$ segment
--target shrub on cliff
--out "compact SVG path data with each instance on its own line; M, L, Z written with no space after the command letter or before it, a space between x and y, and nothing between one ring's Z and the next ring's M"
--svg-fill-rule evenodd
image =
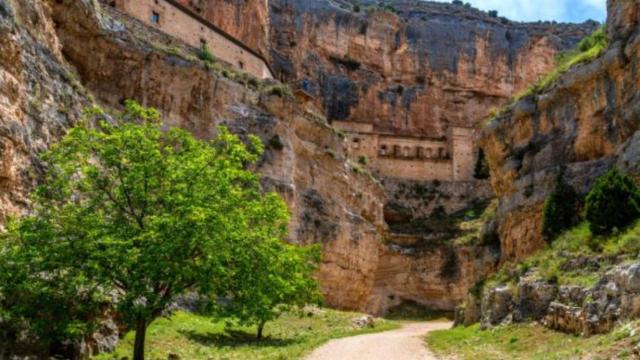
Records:
M598 235L611 233L614 228L623 229L640 217L640 191L632 179L615 168L598 179L586 198L585 211L585 215L592 233Z
M555 187L553 191L547 198L544 204L543 211L543 220L542 229L543 235L547 241L551 241L562 232L576 225L579 219L578 210L579 197L573 188L564 182L562 174L557 179Z
M276 193L262 193L258 175L246 169L259 159L263 146L257 138L250 136L248 146L224 128L219 128L217 137L210 142L200 141L181 129L162 130L158 112L127 101L121 124L116 126L99 119L96 128L88 125L75 128L43 157L49 166L42 185L33 196L33 213L11 226L0 242L0 317L17 322L25 322L39 334L82 338L93 330L106 304L115 308L118 318L136 330L134 360L143 359L146 329L179 296L188 291L196 291L214 298L268 301L271 306L304 302L315 287L309 272L315 259L308 258L306 250L284 243L288 221L287 207ZM259 270L262 283L256 284L252 276Z
M203 44L201 48L199 49L198 50L197 54L199 59L205 62L210 64L215 62L216 61L215 57L209 48L206 44Z

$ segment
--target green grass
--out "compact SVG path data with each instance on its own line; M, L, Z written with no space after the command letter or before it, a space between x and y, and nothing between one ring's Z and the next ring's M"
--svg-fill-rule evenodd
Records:
M628 350L639 341L640 322L637 321L620 326L609 334L583 338L554 331L535 324L522 324L501 326L490 330L483 331L476 325L432 332L426 338L428 346L440 356L453 356L457 359L484 360L506 359L521 360L552 360L581 359L585 358L594 359L609 359L615 357L623 359L632 354Z
M163 318L155 321L150 327L147 334L146 351L147 358L151 360L166 359L170 353L176 354L182 359L196 360L201 359L297 359L330 339L366 333L383 331L398 328L398 323L377 318L374 327L359 329L353 325L352 320L361 314L322 309L317 311L310 311L302 316L295 314L285 314L278 320L266 324L265 331L265 340L255 341L255 327L235 327L226 330L224 321L214 321L208 317L179 311L169 318ZM131 358L134 333L128 333L113 354L101 354L93 359L104 360Z

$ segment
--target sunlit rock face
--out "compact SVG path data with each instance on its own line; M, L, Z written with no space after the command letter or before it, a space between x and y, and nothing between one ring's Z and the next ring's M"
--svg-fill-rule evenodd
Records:
M605 54L595 61L577 66L564 75L549 89L538 95L524 97L484 129L481 142L489 160L493 187L500 200L498 215L503 261L523 258L545 245L541 233L542 208L545 199L553 189L556 177L564 170L564 178L580 192L588 191L595 179L615 164L632 175L638 177L638 129L640 125L640 95L638 88L640 77L637 70L640 47L638 27L639 5L633 1L608 1L609 15L607 27L611 44Z
M376 129L400 134L444 136L449 125L474 126L495 107L503 104L506 98L523 89L554 67L554 56L560 51L570 47L595 28L595 24L567 25L538 23L532 24L513 23L464 6L420 1L391 1L383 8L373 1L361 1L355 8L350 1L272 0L270 4L271 42L271 56L274 69L282 78L295 83L317 98L316 102L324 109L329 120L350 120L375 124Z
M240 40L248 46L265 56L268 54L269 40L269 20L267 0L176 0L181 4L188 7L198 14L212 23L227 33Z
M321 0L238 0L180 1L270 59L277 76L312 96L309 100L272 98L206 69L202 64L156 50L144 39L175 44L158 33L96 6L94 1L0 1L0 142L0 221L28 210L27 194L42 171L37 155L57 140L78 120L91 95L102 107L119 109L124 99L136 99L144 105L159 108L168 126L180 126L205 139L213 137L217 125L225 124L238 134L257 133L268 147L260 166L264 188L281 193L291 209L290 242L323 244L324 254L318 276L328 305L338 308L381 312L406 300L450 310L464 298L465 291L495 266L498 248L435 244L429 251L414 251L415 244L400 243L404 237L388 227L383 211L395 189L383 186L346 159L345 143L327 123L336 119L373 123L376 130L402 135L445 136L450 125L475 126L489 111L552 67L554 54L571 46L594 25L515 24L465 7L416 1L395 1L388 10L371 8L372 3L362 1L358 12L349 2ZM458 184L442 191L452 196L423 203L413 198L415 212L429 216L434 207L444 206L447 214L466 208L479 187ZM583 141L585 154L598 146ZM626 152L628 158L638 157L631 146Z

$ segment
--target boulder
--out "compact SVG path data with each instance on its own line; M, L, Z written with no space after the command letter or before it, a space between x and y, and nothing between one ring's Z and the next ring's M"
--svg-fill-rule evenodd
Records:
M635 264L630 266L614 270L613 278L615 279L615 282L623 291L633 293L640 293L640 264Z
M507 320L513 308L513 297L510 289L506 286L502 286L496 288L490 289L483 298L481 306L482 311L481 326L484 329L497 325Z
M353 319L353 323L356 327L361 328L370 327L374 327L375 323L375 320L373 316L369 315L365 315L360 317Z
M530 319L540 320L545 315L550 304L557 297L558 291L557 285L552 284L542 281L537 281L531 282L525 281L521 281L518 288L518 296L516 302L516 310L514 317L516 321L524 321Z

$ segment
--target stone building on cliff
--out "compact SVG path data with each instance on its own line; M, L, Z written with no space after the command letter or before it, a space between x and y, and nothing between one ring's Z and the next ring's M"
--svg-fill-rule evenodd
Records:
M208 47L216 58L261 79L269 79L274 77L267 60L262 55L239 40L225 32L210 22L201 17L192 10L173 0L105 0L106 3L139 20L149 26L153 27L186 43L195 48Z
M348 143L348 151L350 156L354 158L361 158L366 157L372 170L382 176L415 180L465 181L473 179L473 166L475 159L475 155L473 143L474 130L470 128L458 127L451 127L446 137L435 138L401 135L377 131L372 124L368 123L341 121L334 121L333 126L345 132Z

